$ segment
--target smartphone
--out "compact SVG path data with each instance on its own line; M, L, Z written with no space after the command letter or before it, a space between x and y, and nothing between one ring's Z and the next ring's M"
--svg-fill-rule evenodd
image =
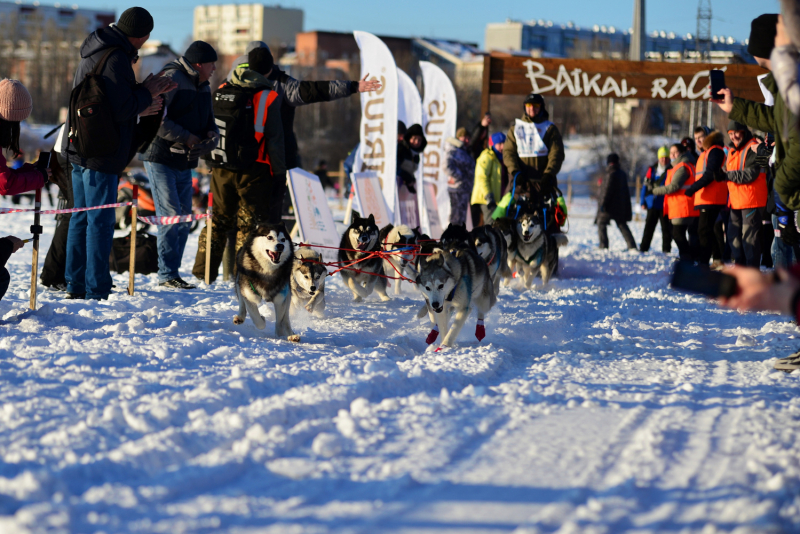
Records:
M50 167L51 152L41 152L35 165L38 169L43 171Z
M676 264L671 281L672 288L688 292L701 294L713 298L723 297L728 298L738 293L738 286L735 277L724 273L704 269L689 261L680 261Z
M725 83L724 72L721 70L711 70L709 74L711 89L711 98L716 100L720 100L724 97L718 91L726 87Z

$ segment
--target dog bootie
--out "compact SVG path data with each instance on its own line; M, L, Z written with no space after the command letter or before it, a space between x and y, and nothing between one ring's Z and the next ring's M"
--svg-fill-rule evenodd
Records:
M476 325L475 336L478 340L480 342L484 339L486 335L485 330L484 321L480 319L479 318Z
M426 338L426 343L429 345L434 343L438 337L439 333L438 326L434 326Z

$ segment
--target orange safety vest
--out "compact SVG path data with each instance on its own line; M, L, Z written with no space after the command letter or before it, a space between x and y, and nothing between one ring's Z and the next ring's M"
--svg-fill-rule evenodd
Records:
M752 182L748 184L736 184L729 181L727 185L730 195L730 205L732 209L748 209L765 207L767 203L768 192L766 178L766 174L762 168L758 177ZM727 171L744 170L746 165L746 159L751 152L750 147L755 144L759 144L757 140L753 139L740 150L731 151L727 160ZM756 157L754 153L752 157Z
M269 89L265 89L253 95L255 137L259 147L257 161L263 163L270 164L270 161L267 149L266 142L264 142L264 132L268 114L268 107L274 102L278 95L277 91Z
M694 194L694 206L696 207L707 205L727 205L728 199L728 190L726 182L722 182L712 181L711 183L700 189ZM695 177L701 177L705 171L707 158L710 151L715 149L722 150L722 147L714 146L700 154L696 166Z
M694 166L686 162L682 162L667 171L667 177L665 183L665 187L670 184L676 171L684 166L689 174L689 178L685 181L683 186L677 191L671 194L665 195L664 204L664 213L670 220L675 219L691 217L698 217L699 215L694 209L694 202L693 197L689 197L685 195L685 190L695 182L695 175Z

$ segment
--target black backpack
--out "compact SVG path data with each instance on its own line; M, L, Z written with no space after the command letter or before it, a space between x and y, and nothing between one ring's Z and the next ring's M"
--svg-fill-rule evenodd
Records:
M110 48L97 64L71 92L69 110L69 124L70 128L69 137L71 149L82 158L86 159L105 156L115 153L119 146L120 140L119 130L113 116L113 110L108 98L102 73L108 59L119 47Z
M150 274L158 271L158 260L157 237L140 231L137 235L136 247L135 251L136 257L135 273L142 274ZM113 239L112 249L110 255L110 270L119 273L127 272L129 269L130 255L130 235Z
M257 159L260 144L256 141L254 123L255 119L253 97L258 91L253 89L243 88L227 82L213 94L213 109L214 117L220 133L220 139L216 149L204 157L210 166L236 171L245 171L251 168Z

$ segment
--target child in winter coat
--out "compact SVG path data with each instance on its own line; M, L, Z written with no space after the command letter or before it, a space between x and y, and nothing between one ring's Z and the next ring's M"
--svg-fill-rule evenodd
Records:
M20 154L19 142L20 132L20 122L28 117L32 109L32 99L26 88L19 81L5 79L0 82L0 148L10 150L16 156ZM25 164L16 170L9 168L4 156L0 151L0 195L13 195L37 189L44 186L49 176L49 169L46 174L30 164ZM20 249L23 245L21 239L11 236L0 239L0 300L4 296L10 281L10 276L5 266L11 254Z

